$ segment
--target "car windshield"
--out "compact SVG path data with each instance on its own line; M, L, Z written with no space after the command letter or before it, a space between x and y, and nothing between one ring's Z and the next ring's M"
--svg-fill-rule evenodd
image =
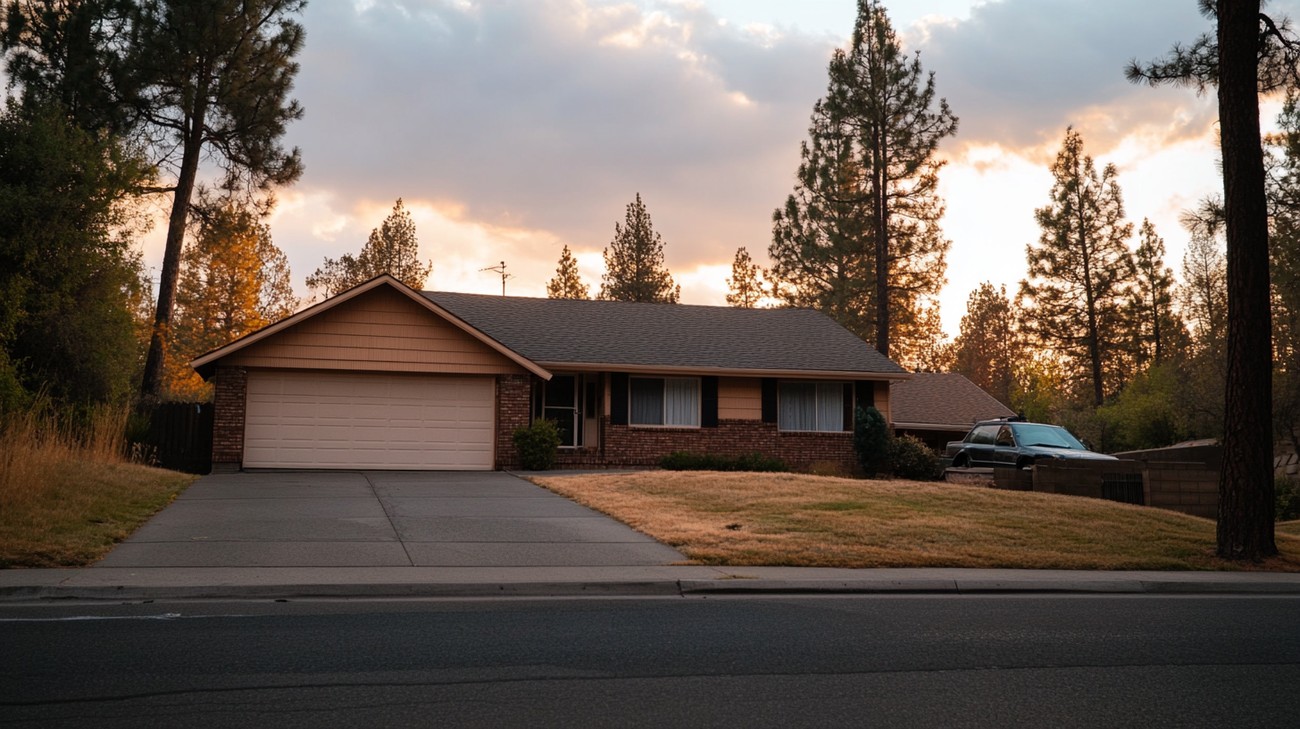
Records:
M1037 424L1024 424L1014 426L1018 441L1021 447L1032 446L1042 446L1066 448L1080 450L1087 450L1085 446L1076 439L1062 427Z

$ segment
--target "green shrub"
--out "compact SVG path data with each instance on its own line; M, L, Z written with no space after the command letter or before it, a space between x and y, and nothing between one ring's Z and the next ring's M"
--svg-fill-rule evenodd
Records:
M1300 519L1300 478L1288 477L1275 478L1275 493L1276 505L1275 520L1280 521L1287 521Z
M551 469L556 462L560 440L558 427L553 420L537 419L530 426L517 428L513 434L513 441L519 452L523 469L539 471Z
M869 477L886 470L889 458L889 446L890 434L884 418L876 408L869 406L865 408L856 408L853 439L854 450L865 474Z
M911 435L904 435L889 440L889 458L893 474L900 478L915 480L938 480L942 474L938 458L935 453L919 439Z
M760 453L752 453L734 457L678 451L663 457L659 462L660 467L669 470L684 471L693 470L764 472L781 472L788 471L787 465L780 459L766 456Z

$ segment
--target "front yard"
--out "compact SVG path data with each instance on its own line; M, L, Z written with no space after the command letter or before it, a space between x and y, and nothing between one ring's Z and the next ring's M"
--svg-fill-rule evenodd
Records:
M650 471L638 473L535 477L536 483L611 516L685 553L694 563L731 566L902 567L946 567L1121 570L1240 569L1244 566L1214 558L1215 522L1167 511L1087 498L1005 491L941 483L859 480L791 474ZM1282 557L1245 568L1300 572L1300 534L1288 524L1277 531Z

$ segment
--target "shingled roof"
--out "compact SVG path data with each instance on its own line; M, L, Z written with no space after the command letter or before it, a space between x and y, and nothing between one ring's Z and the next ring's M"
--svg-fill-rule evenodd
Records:
M728 307L492 296L446 292L422 292L431 301L518 354L545 366L590 366L712 371L769 371L786 374L805 372L908 376L905 370L826 316L816 311L800 309L747 309Z
M921 429L950 430L965 430L978 420L1015 416L1013 411L962 375L954 373L915 373L911 379L891 384L890 392L891 412L895 427Z

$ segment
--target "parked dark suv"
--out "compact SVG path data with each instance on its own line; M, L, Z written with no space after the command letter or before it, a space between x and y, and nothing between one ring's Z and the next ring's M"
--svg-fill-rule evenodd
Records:
M946 455L951 457L953 467L988 467L997 466L1026 468L1041 460L1068 459L1118 460L1113 456L1092 452L1065 429L1054 425L1026 422L1019 419L1010 418L977 422L963 440L947 443Z

